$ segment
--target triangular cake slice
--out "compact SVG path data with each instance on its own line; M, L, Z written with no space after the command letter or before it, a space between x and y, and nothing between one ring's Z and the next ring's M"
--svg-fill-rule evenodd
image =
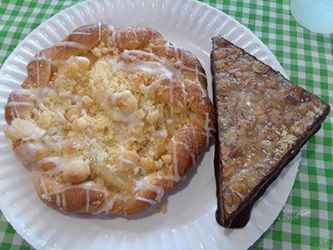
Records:
M214 100L218 115L218 128L215 157L215 170L217 186L218 209L216 215L218 223L226 227L243 227L248 221L253 204L263 193L269 184L278 176L285 165L294 158L306 141L320 128L321 124L329 112L329 106L323 102L317 97L287 80L282 75L244 51L221 37L213 37L213 50L211 56L211 64L213 76L213 82Z

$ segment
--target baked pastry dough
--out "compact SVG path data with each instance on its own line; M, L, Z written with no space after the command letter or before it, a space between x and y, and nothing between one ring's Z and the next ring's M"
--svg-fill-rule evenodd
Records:
M28 75L21 88L10 94L5 110L5 117L9 126L5 130L6 136L12 140L14 150L18 159L34 173L35 188L42 201L59 211L98 214L102 213L124 215L140 212L159 202L166 191L171 189L184 178L191 167L207 146L214 127L214 113L212 105L208 97L205 72L200 63L190 52L176 47L164 39L161 34L151 29L143 28L116 29L111 26L98 23L80 27L67 36L64 41L50 48L41 51L28 65Z

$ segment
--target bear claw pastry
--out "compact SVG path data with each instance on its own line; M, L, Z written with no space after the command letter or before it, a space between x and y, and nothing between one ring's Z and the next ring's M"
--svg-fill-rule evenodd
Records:
M18 159L33 173L36 192L43 202L56 210L68 212L98 214L116 214L124 216L142 211L158 203L166 191L171 189L184 178L199 156L206 149L214 127L214 109L208 97L205 72L200 63L190 52L176 47L164 39L159 32L146 28L136 28L116 29L109 25L99 23L80 27L55 46L43 50L27 65L28 75L21 88L10 93L5 110L5 117L8 124L4 134L13 141L13 149Z

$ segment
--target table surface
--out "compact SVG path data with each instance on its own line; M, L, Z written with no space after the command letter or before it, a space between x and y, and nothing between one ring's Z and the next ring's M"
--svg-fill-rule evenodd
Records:
M271 227L250 249L333 249L333 146L333 117L332 112L324 123L322 129L303 147L301 165L291 193L287 203L277 219ZM252 30L273 52L292 80L318 96L331 105L333 104L333 35L323 35L309 32L296 23L290 13L289 1L241 0L206 0L206 2L232 16ZM78 2L77 0L50 1L44 0L26 1L0 0L0 66L23 38L42 22L58 12ZM19 236L0 212L0 249L31 249L28 243Z

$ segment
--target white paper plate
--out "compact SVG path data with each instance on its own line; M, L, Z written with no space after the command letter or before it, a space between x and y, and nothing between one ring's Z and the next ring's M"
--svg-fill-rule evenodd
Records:
M9 143L2 133L0 147L0 207L6 217L16 230L20 234L34 247L40 249L222 249L244 249L252 245L273 222L278 215L286 201L293 185L298 168L300 157L299 155L282 173L276 182L272 184L265 194L254 207L250 221L245 228L236 230L224 229L215 222L216 199L215 194L215 183L213 165L213 147L206 153L197 170L168 199L168 211L164 214L152 214L129 220L122 218L92 218L64 215L45 206L34 193L29 172L22 167L14 157ZM0 94L1 130L5 125L3 118L3 107L10 92L18 87L26 77L26 65L38 51L60 41L75 28L84 24L100 22L111 24L116 27L135 26L140 25L154 28L162 33L169 40L192 51L202 62L207 72L209 85L211 81L209 54L211 50L211 37L220 34L243 48L277 70L284 72L276 58L258 38L246 28L229 16L207 5L195 1L175 0L141 0L95 1L91 0L73 6L63 11L46 21L23 40L7 60L0 72Z

